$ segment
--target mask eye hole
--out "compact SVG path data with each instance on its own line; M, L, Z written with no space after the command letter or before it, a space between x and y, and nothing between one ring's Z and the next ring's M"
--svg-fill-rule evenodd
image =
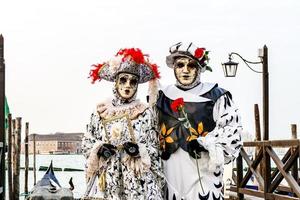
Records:
M137 79L133 79L131 80L130 81L130 85L132 86L136 86L138 82Z
M192 69L193 69L197 67L197 64L194 62L189 62L187 66Z
M177 68L181 68L185 66L186 65L182 62L177 62L176 65Z
M122 76L119 80L120 85L121 84L125 84L127 82L127 78L123 77Z

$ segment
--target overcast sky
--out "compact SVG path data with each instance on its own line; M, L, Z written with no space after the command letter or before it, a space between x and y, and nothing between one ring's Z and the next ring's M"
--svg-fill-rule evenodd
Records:
M166 67L165 60L169 46L178 42L193 42L200 47L206 47L210 52L210 62L213 72L206 72L201 76L203 82L218 82L220 86L232 92L234 100L241 112L245 131L254 133L254 117L253 108L255 103L259 103L262 112L262 76L250 71L240 59L234 58L239 64L237 78L224 78L221 63L227 61L228 53L232 51L238 52L245 58L252 61L258 61L258 51L265 43L269 49L270 95L270 138L290 138L290 123L300 124L299 64L300 34L300 2L296 0L276 1L254 0L250 1L230 0L225 1L179 0L153 0L149 1L135 0L111 0L107 1L95 0L86 1L64 0L53 0L49 1L31 0L24 1L0 0L0 31L5 37L6 83L6 94L13 117L21 116L24 122L30 122L30 131L35 133L72 132L83 132L97 103L111 95L111 85L104 81L93 85L87 78L91 65L108 59L123 47L139 47L153 59L151 60L160 66L162 85L174 83L173 71ZM139 87L139 96L143 101L147 91L147 83ZM254 69L261 70L261 65L256 65Z

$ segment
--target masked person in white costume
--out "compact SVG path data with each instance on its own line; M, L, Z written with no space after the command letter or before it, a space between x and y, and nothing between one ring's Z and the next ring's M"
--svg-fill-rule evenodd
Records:
M203 48L198 48L191 43L186 45L179 43L170 47L170 54L166 58L167 65L174 70L176 81L175 85L170 85L159 91L159 96L157 102L161 131L160 135L164 172L167 184L166 183L165 199L170 200L210 200L223 199L222 186L223 188L223 165L231 162L238 156L241 145L241 133L242 129L240 116L238 110L234 104L230 92L221 88L215 83L205 83L200 79L200 75L207 70L212 71L208 64L208 52Z
M130 48L132 49L121 49L112 60L101 64L94 65L95 69L91 70L90 76L94 81L103 79L115 83L113 90L113 99L102 102L97 106L97 111L91 115L91 119L87 132L84 136L82 146L83 152L87 160L86 165L86 172L87 188L85 196L88 199L129 200L158 200L162 199L161 191L163 176L159 154L159 142L157 128L157 119L153 115L153 109L136 99L138 84L148 82L149 80L150 98L150 104L153 106L155 102L151 97L157 95L156 84L159 74L156 65L149 62L148 57L142 53L140 49Z

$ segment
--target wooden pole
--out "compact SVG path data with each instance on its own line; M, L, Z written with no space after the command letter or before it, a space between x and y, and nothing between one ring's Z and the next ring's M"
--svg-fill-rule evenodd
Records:
M297 139L297 125L295 124L291 124L292 140L293 139Z
M16 119L16 135L15 139L16 153L16 167L14 177L15 175L15 199L19 199L20 193L20 162L21 138L21 120L23 120L19 117L17 118Z
M255 130L256 136L255 140L257 141L261 141L261 133L260 120L259 109L258 104L255 104L254 107L255 126ZM257 169L261 175L262 174L263 174L264 167L263 164L259 164L257 168ZM261 147L256 146L255 149L255 157L257 156L260 148L263 148ZM259 187L259 190L263 190L263 187L262 189L260 185Z
M5 126L5 72L4 51L4 39L2 35L0 35L0 200L4 200L5 198L5 191L6 193L5 184L5 173L6 175L5 166L5 153L6 141L5 137L6 133Z
M8 150L7 157L8 165L7 163L8 179L8 186L9 200L13 200L13 195L12 191L13 187L12 180L12 116L10 113L8 116Z
M28 176L29 165L29 161L28 142L29 128L29 124L30 123L26 122L25 127L25 177L24 192L26 196L28 192Z
M263 119L264 125L263 130L263 139L265 140L269 140L269 81L268 62L268 49L266 45L264 45L263 50Z
M263 50L263 101L263 140L269 140L269 82L268 61L268 49L266 45L264 45ZM267 146L264 146L264 159L263 157L264 163L264 191L265 199L267 199L267 194L269 191L269 187L271 183L271 162L269 154L267 152Z
M15 137L16 127L16 120L14 119L12 119L12 142L11 140L12 144L12 176L13 174L12 179L12 192L13 198L14 200L15 192L15 182L16 176L15 178L16 162L16 147L15 142L16 144L15 140L16 141Z
M298 165L297 160L296 163L295 161L291 170L292 175L297 182L298 182L299 177L298 172ZM295 124L291 124L291 127L292 139L297 139L297 125ZM295 153L296 149L296 147L292 148L292 156ZM294 196L296 196L295 193Z
M259 109L258 104L255 104L254 107L255 122L256 136L256 141L261 141L261 131L260 122Z
M33 134L33 165L34 179L34 185L36 185L36 134Z
M241 155L240 153L236 160L237 164L237 190L238 200L244 200L244 194L239 192L240 187L241 189L241 185L243 178L243 160Z
M263 145L263 159L264 171L263 175L264 181L264 199L268 199L268 194L270 189L271 181L271 161L270 156L267 151L267 149L270 147L266 145Z

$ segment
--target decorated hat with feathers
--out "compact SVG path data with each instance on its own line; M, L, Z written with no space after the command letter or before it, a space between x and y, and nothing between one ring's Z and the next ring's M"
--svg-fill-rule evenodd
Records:
M114 57L110 60L106 62L100 64L96 64L92 65L93 69L91 69L90 74L90 78L92 79L92 83L99 81L103 79L108 81L115 82L116 78L119 73L130 73L135 75L139 77L139 83L143 83L147 82L151 80L160 78L160 76L157 65L149 62L149 55L145 54L138 48L128 48L120 49Z
M158 79L160 78L160 74L158 70L158 66L156 64L150 63L149 59L149 55L145 54L138 48L125 48L119 50L115 56L110 60L106 62L99 64L95 64L91 66L93 67L90 71L89 77L92 79L92 84L103 79L111 82L115 82L119 73L128 73L136 75L138 77L139 83L144 83L149 81L149 87L148 91L149 97L149 105L153 106L155 104L158 92Z
M202 47L202 48L196 46L192 43L182 44L184 43L180 42L176 44L171 46L169 49L170 55L169 54L166 58L166 63L168 67L173 68L173 65L176 59L182 57L186 57L192 59L196 61L201 70L201 72L203 72L207 70L210 71L212 71L211 67L208 66L208 62L209 60L208 55L209 51Z

